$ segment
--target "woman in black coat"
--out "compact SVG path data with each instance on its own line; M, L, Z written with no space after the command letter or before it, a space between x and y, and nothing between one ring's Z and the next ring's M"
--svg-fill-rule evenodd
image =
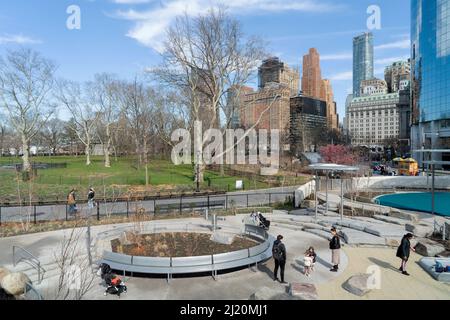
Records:
M332 234L332 238L329 244L329 247L332 252L332 263L333 267L329 270L333 272L338 272L338 267L340 263L340 250L341 246L340 242L340 238L335 227L332 227L331 232Z
M400 246L398 247L396 256L402 259L401 266L399 269L402 273L403 274L409 276L409 274L406 270L406 264L408 260L410 255L410 250L415 251L415 249L411 247L411 245L410 241L413 237L412 233L408 233L402 238Z

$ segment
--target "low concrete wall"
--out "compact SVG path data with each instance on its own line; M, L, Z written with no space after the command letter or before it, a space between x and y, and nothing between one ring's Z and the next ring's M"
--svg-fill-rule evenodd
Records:
M423 189L427 189L427 177L425 176L410 177L406 176L384 176L380 177L375 177L353 178L353 187L359 190L368 189L383 189L400 188ZM435 189L443 189L450 190L450 176L435 176ZM428 181L431 188L431 176Z
M315 181L311 181L301 186L296 190L295 191L295 207L300 207L300 204L307 198L312 194L314 193L315 187Z

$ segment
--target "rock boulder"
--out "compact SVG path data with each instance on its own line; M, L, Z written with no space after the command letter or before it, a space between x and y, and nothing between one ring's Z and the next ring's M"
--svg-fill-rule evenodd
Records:
M289 293L291 296L299 298L301 300L318 300L318 295L316 287L312 284L298 283L291 283L289 287Z
M362 296L369 292L370 290L368 287L368 282L370 275L371 274L357 274L348 279L343 285L343 288L351 293L356 295L358 296Z
M0 284L2 280L6 275L7 275L11 273L7 268L0 267Z
M434 257L439 254L445 251L445 247L441 244L435 241L429 239L423 238L424 239L419 239L417 240L417 244L415 247L417 253L424 256L429 257Z
M27 275L21 272L16 272L18 273L11 273L7 275L2 279L1 283L1 287L8 293L12 295L17 296L23 294L25 290L25 286L27 283L31 283L31 282Z
M301 300L297 297L294 297L288 294L283 288L277 289L273 289L266 287L262 287L262 288L258 290L258 291L251 295L250 300Z
M415 224L409 223L405 225L405 230L413 234L418 237L425 238L432 235L433 233L433 228L430 226L423 224Z

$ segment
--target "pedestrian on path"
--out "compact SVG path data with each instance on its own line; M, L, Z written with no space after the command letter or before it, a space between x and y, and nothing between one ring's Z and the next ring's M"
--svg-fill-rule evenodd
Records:
M76 189L72 189L68 195L67 199L67 203L69 206L69 214L74 214L77 212L76 201L76 193L75 195Z
M94 202L95 194L95 190L91 187L90 187L87 198L88 198L88 207L89 209L93 209L95 206L95 200Z
M282 235L278 235L276 240L273 245L272 252L275 264L274 273L274 281L279 281L278 276L278 269L280 269L280 271L281 283L285 284L284 277L284 273L286 261L286 250L285 246L282 242L283 237Z
M338 268L340 263L340 248L341 250L340 238L335 227L332 227L331 231L332 235L332 239L330 240L329 247L331 249L332 255L332 263L333 267L329 270L332 272L338 272Z
M415 249L411 247L411 245L410 241L413 237L413 234L409 233L408 233L402 238L400 246L398 247L396 256L400 258L402 260L401 265L399 269L402 273L404 275L409 276L409 274L406 270L406 264L408 260L410 255L410 250L415 251Z

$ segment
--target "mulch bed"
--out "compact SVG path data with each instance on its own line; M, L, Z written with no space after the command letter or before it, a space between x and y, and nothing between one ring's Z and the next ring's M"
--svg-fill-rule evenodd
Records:
M221 244L210 240L211 234L197 233L175 232L177 233L165 233L142 235L137 236L132 242L139 242L139 245L135 243L127 245L122 245L118 239L111 240L112 251L129 255L137 256L160 257L175 257L198 256L216 254L250 248L259 244L257 241L237 235L231 245Z

